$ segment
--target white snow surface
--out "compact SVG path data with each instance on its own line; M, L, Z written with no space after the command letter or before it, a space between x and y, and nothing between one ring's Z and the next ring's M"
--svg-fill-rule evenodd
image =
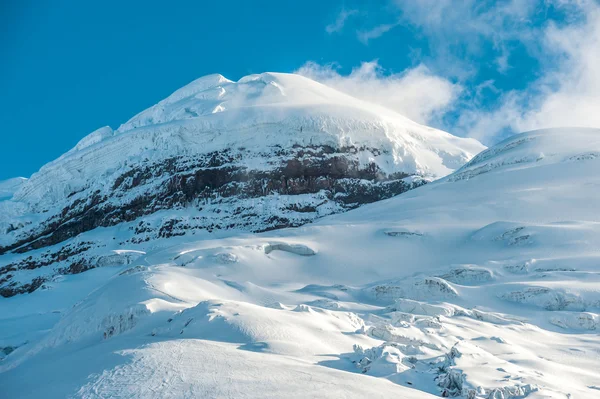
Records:
M379 149L383 154L371 160L387 173L403 172L433 179L447 175L464 164L485 147L473 139L460 138L439 130L420 125L386 108L359 100L309 79L295 74L265 73L244 77L235 83L219 75L205 76L178 90L154 106L138 114L115 131L108 127L99 129L84 138L71 150L56 160L45 165L17 190L12 200L0 205L2 213L14 219L15 215L46 210L74 192L80 191L92 182L101 192L108 188L101 186L127 167L140 161L163 159L175 156L202 154L225 149L252 151L262 155L263 160L249 159L256 170L266 166L269 156L264 156L277 147L290 148L294 145L308 146L329 145L335 147L351 146Z
M28 179L21 177L16 177L18 178L13 178L1 181L0 182L0 201L10 199L14 194Z
M445 395L473 398L600 398L600 191L600 130L571 128L530 132L514 136L482 153L452 175L403 194L294 229L193 241L190 237L173 237L124 247L117 244L121 226L93 230L87 234L106 238L107 251L130 259L80 274L59 277L33 293L0 299L0 386L5 397L34 398L163 398L318 397L329 398L370 397L431 398ZM273 75L258 75L234 84L217 75L198 81L130 121L117 132L117 138L143 131L145 123L169 123L182 116L171 110L171 104L190 100L217 84L232 89ZM296 96L284 76L267 90Z

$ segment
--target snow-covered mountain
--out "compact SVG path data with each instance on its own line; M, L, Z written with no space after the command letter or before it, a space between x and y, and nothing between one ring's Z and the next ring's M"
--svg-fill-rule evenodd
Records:
M387 198L446 175L461 166L485 147L474 140L458 138L444 132L419 125L387 109L361 101L301 76L290 74L265 73L245 77L234 83L217 74L203 77L178 90L156 105L138 114L115 131L108 127L101 128L82 139L74 148L26 180L14 180L0 184L0 296L8 296L36 290L56 275L73 274L115 261L112 250L145 242L151 247L156 239L181 235L202 236L209 232L230 235L240 231L256 232L301 225L326 215L352 209L363 204ZM96 229L120 226L108 240ZM130 255L117 262L130 262Z
M198 81L129 121L116 133L106 129L87 137L77 148L23 182L10 200L2 201L4 221L21 231L5 235L3 262L9 262L9 283L28 284L41 276L44 280L33 292L0 299L0 386L7 397L42 398L327 397L435 398L440 396L484 399L600 398L600 196L600 130L571 128L518 134L464 162L480 146L415 124L383 109L373 107L296 76L270 74L248 77L235 84L217 76ZM251 224L206 232L192 222L201 205L171 206L116 219L114 224L91 225L74 237L49 246L18 251L36 240L7 249L63 206L44 201L45 192L62 205L99 191L108 197L104 203L124 207L143 192L156 193L182 169L157 166L218 148L238 148L237 140L248 134L241 157L227 163L274 174L270 160L330 160L329 154L358 162L353 170L376 169L379 178L333 176L337 181L356 178L373 189L410 176L411 181L447 176L407 192L341 213L347 191L324 188L328 209L310 219L313 223L273 230L266 228L260 212L278 215L280 203L298 203L319 194L267 192L254 201L274 200L249 219ZM247 198L238 193L231 201L220 198L215 208L229 219ZM188 218L182 235L156 233L156 228L172 218ZM263 143L279 140L280 149L332 147L332 153L279 153ZM279 119L241 133L232 126L245 126L251 118ZM63 269L75 259L86 261L80 270ZM139 165L150 165L148 177L137 177ZM205 123L212 141L197 133ZM115 186L114 180L130 169L134 171ZM44 175L56 184L43 190ZM356 150L344 152L349 139ZM225 92L211 89L215 81ZM75 177L78 164L85 173Z

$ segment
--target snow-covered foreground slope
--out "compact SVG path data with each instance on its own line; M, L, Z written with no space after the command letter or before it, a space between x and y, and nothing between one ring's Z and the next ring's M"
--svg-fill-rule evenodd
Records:
M63 276L45 284L47 289L0 300L0 344L6 354L1 364L0 385L8 397L233 397L388 397L417 398L456 396L471 398L600 398L600 202L600 130L566 129L533 132L513 137L484 152L450 176L400 195L301 227L258 234L247 233L220 239L193 240L189 237L169 237L142 244L110 245L117 251L105 266L75 275ZM120 235L118 226L93 230L98 240Z
M44 166L26 181L0 183L0 297L34 291L57 274L74 274L98 266L96 257L111 256L105 242L94 238L93 229L120 226L119 234L112 237L124 245L180 235L203 235L208 231L228 235L241 231L255 232L299 226L325 216L396 195L456 170L484 148L477 140L460 138L413 122L385 108L361 101L304 77L291 74L264 73L245 77L234 83L217 74L203 77L180 89L156 105L140 113L115 131L108 127L101 128L82 139L72 150Z

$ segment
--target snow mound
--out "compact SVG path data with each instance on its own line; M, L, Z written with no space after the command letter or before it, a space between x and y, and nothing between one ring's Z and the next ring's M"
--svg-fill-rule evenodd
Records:
M571 293L563 289L554 289L546 287L541 287L531 286L502 294L500 298L513 302L536 306L550 311L569 310L584 311L587 306L585 301L576 293Z
M182 311L167 321L164 326L155 329L155 336L160 337L206 339L215 341L235 343L242 345L242 349L280 354L301 356L307 353L307 346L323 354L344 346L351 345L352 339L343 335L342 331L353 332L362 326L361 321L351 313L343 312L333 312L322 309L312 309L306 305L300 305L291 311L282 306L275 308L254 305L242 302L209 300L201 302L196 306Z
M594 313L584 312L580 313L574 312L554 312L550 319L550 323L566 329L585 330L596 330L600 329L600 315Z
M390 302L400 298L419 300L444 299L457 297L459 295L456 289L447 281L441 278L433 277L426 277L424 278L416 278L398 281L393 281L381 283L371 287L365 288L366 293L378 300L386 302Z
M305 245L301 244L274 243L265 245L264 250L265 254L268 254L274 251L281 251L303 256L311 256L316 255L315 251Z
M400 298L395 300L393 305L388 306L388 310L420 315L452 317L456 312L454 306L447 304L434 304L407 299Z
M494 280L493 273L488 269L470 265L465 265L461 266L455 266L449 271L437 276L442 279L455 284L466 285L477 285Z

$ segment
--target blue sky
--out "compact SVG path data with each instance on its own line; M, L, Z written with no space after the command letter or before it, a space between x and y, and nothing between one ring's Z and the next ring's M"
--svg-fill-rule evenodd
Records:
M536 0L478 1L473 0L287 1L112 1L51 1L7 0L0 5L0 87L2 91L0 98L0 179L28 175L62 154L89 132L106 125L115 128L140 111L152 105L195 78L217 72L233 80L254 72L275 71L301 73L361 98L386 105L414 119L463 136L473 136L488 145L515 131L562 125L600 126L599 100L600 82L595 66L600 65L600 6L596 0Z

